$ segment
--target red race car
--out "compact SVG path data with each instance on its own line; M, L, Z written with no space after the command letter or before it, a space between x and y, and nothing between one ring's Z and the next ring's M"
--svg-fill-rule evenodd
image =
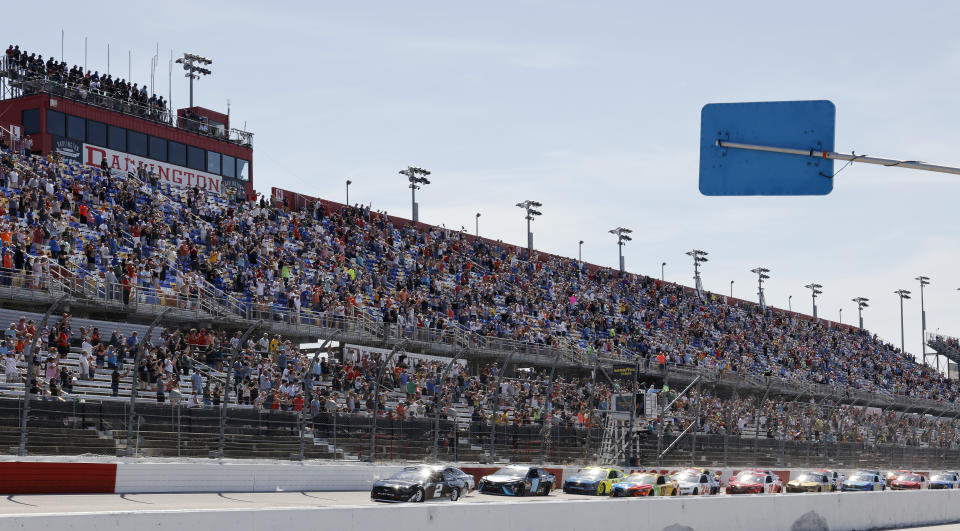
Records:
M927 488L927 480L925 476L921 474L911 473L904 473L891 482L890 486L892 490L918 490Z
M778 476L767 471L759 470L745 470L730 479L726 487L726 494L750 494L779 493L783 492L783 487L782 482Z

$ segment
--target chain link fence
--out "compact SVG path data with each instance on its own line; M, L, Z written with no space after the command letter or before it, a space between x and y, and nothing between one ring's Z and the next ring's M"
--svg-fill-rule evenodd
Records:
M867 468L960 469L960 449L870 443L798 441L775 438L692 433L682 436L639 428L632 437L614 438L608 426L584 427L557 425L499 423L427 418L399 419L382 416L375 423L370 415L287 409L265 409L243 406L187 407L178 397L161 404L138 401L128 450L127 434L130 412L127 401L33 397L24 433L20 428L24 401L18 397L1 397L0 402L0 443L16 455L23 441L28 455L129 455L148 457L307 459L388 462L422 462L443 461L490 463L513 462L577 466L612 463L627 466L655 466L839 468L844 469Z

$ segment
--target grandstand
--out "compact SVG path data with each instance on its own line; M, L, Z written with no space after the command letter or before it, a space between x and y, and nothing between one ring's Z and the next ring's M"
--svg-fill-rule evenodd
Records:
M3 347L8 360L0 405L0 442L26 452L288 458L588 462L613 461L795 466L829 461L839 468L909 461L931 467L960 466L959 385L863 330L676 285L514 247L470 235L277 189L267 199L253 200L250 136L231 137L228 122L210 113L206 124L223 122L217 133L171 116L169 108L98 93L94 87L8 56L3 70L12 94L0 104L10 109L0 174L0 239L3 246L0 323L14 323ZM319 340L337 346L323 363L301 352L297 344ZM616 395L643 403L635 423L614 410ZM125 143L100 145L94 123L119 128ZM957 340L935 336L929 346L956 362ZM25 391L33 377L37 382L23 432ZM632 365L640 390L613 369ZM46 308L68 316L43 323ZM179 163L174 144L185 146L186 164ZM112 165L109 151L134 166ZM347 345L369 352L349 359ZM37 135L37 143L27 147L21 134ZM133 147L146 134L146 155Z

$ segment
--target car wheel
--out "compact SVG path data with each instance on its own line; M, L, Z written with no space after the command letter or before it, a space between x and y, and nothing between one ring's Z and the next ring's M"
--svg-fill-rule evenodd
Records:
M417 489L409 501L415 503L424 502L424 492L422 488L417 488Z
M457 488L453 488L450 496L451 502L457 502L460 496L460 490Z
M604 484L601 483L598 488L597 495L600 496L604 495L604 491L605 487Z
M547 483L545 484L544 485L542 495L545 496L549 496L552 489L552 483Z
M518 497L523 497L525 494L525 489L523 485L521 485L516 489L515 494Z

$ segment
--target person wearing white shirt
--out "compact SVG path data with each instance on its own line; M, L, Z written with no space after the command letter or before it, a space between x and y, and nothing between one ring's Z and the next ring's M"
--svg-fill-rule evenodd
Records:
M79 357L79 372L80 370L79 378L86 381L89 377L89 359L88 354L82 353ZM83 344L87 344L86 340Z
M17 362L15 354L9 351L4 360L5 379L7 383L16 383L18 379Z

